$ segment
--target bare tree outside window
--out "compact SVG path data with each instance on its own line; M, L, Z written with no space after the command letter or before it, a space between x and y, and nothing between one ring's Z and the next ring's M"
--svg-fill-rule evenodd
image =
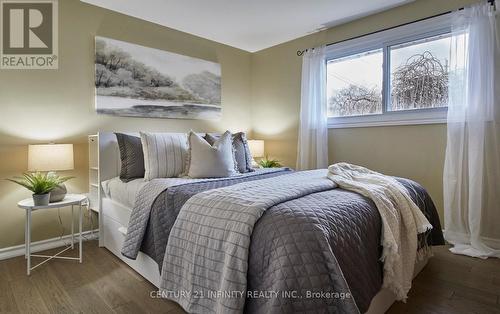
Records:
M393 84L391 92L391 102L392 110L406 110L413 109L430 108L446 106L448 99L448 76L447 65L443 66L439 60L433 56L431 52L427 51L424 53L412 56L405 65L400 67L395 71Z
M328 116L335 117L351 116L382 113L382 96L383 56L382 49L370 51L331 61L327 65L327 76Z
M437 36L396 46L390 48L391 58L391 82L389 110L395 111L446 107L448 102L448 64L450 41L449 36Z
M344 88L337 92L329 100L328 106L332 116L346 116L359 115L374 114L382 112L382 101L381 94L375 89L369 89L363 86L349 85L348 87Z

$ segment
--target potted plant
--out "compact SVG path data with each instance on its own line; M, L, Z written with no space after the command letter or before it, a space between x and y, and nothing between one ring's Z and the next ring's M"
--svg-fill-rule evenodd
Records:
M35 206L45 206L49 204L50 192L55 188L61 184L72 178L73 177L60 177L52 173L45 173L37 172L33 173L24 173L22 177L15 177L12 179L6 179L20 185L33 192L33 200Z
M274 159L270 159L270 158L266 156L265 158L260 160L258 164L259 164L260 167L265 168L277 168L282 167L281 163L278 160Z

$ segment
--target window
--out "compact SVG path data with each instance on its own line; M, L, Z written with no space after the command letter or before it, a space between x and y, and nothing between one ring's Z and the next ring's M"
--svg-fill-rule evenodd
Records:
M330 46L327 57L327 99L329 127L340 127L431 123L441 123L445 121L448 101L448 75L450 47L451 46L449 16L444 16L407 25L344 42Z
M450 37L447 33L446 35L436 36L389 47L390 63L391 67L390 72L390 100L388 110L395 111L443 107L447 107L448 95L448 69L450 50Z
M378 114L382 113L382 103L383 53L381 48L363 53L328 61L327 66L327 79L328 115L334 117L340 117L373 114Z

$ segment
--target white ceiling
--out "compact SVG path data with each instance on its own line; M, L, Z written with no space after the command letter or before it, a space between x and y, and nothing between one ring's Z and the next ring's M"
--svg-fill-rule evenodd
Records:
M415 0L140 0L80 0L82 1L152 22L251 52L258 51L341 23L388 9Z

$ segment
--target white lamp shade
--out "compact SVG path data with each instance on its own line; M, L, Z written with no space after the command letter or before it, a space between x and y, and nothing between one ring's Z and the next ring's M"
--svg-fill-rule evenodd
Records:
M258 158L264 157L264 140L248 140L249 148L253 158Z
M55 171L70 170L74 169L73 144L42 144L40 145L29 145L28 154L28 171Z

